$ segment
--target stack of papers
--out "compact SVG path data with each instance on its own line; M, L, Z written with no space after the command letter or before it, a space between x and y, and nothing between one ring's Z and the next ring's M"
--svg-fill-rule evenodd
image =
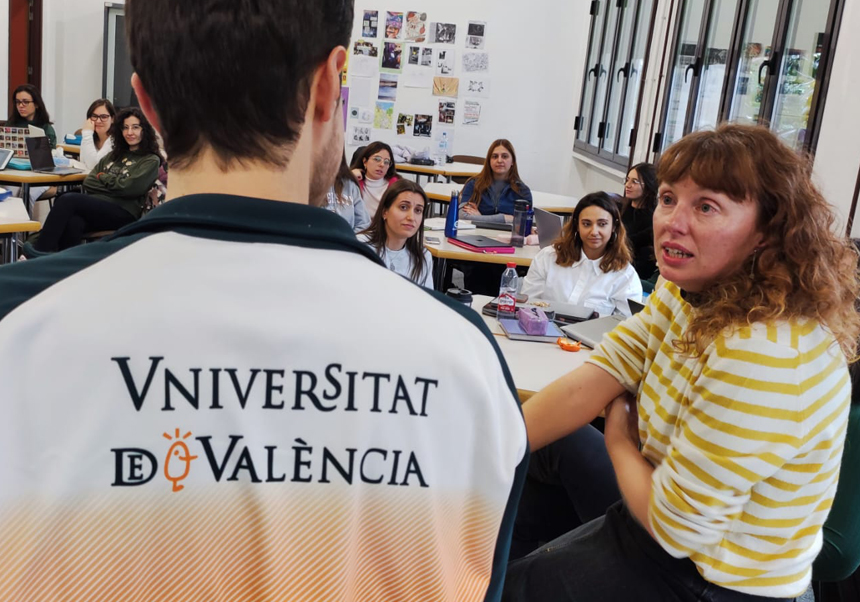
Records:
M440 231L445 229L446 217L434 217L432 218L428 218L424 220L424 230ZM476 229L476 226L469 221L463 220L457 220L457 229L460 230Z

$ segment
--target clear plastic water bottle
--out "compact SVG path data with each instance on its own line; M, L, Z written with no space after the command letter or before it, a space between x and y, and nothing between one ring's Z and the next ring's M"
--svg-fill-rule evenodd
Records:
M518 286L518 276L516 270L516 263L508 261L506 269L503 273L501 278L499 295L498 300L498 310L497 314L499 319L508 318L515 319L516 311L516 297Z
M447 132L443 132L438 145L437 155L435 161L436 165L443 165L447 162L448 147L448 143Z

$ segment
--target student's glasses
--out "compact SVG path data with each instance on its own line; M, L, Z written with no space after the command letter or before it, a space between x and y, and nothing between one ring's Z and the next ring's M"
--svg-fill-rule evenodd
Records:
M370 158L374 163L380 164L380 163L387 167L391 164L391 160L389 159L384 159L378 156L374 156Z
M133 124L135 125L126 125L122 127L122 131L125 132L137 132L141 131L142 127L137 124Z
M105 122L111 118L112 117L108 114L93 114L90 118L91 120Z
M630 184L637 185L641 185L641 181L639 179L635 179L625 178L625 184L632 183Z
M23 99L16 99L14 103L18 106L27 106L33 103L35 101Z

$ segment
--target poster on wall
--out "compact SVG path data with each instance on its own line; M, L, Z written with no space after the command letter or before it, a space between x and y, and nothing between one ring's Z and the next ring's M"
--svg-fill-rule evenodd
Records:
M439 124L454 124L455 116L455 102L451 101L440 101L438 113L439 114L438 121Z
M469 52L463 54L463 68L466 73L483 72L488 72L489 66L488 53L477 52L467 53Z
M349 138L352 145L357 146L365 145L369 143L371 138L371 126L352 126L351 133Z
M353 56L351 61L350 71L353 76L364 77L373 77L379 72L379 50L376 43L359 39L353 44Z
M425 65L423 59L424 51L430 51L429 54L432 60L432 49L414 45L408 45L406 55L406 61L400 81L400 87L423 88L430 88L432 85L432 75L433 77L432 63Z
M371 78L357 77L353 76L351 79L350 92L350 100L353 106L360 107L371 107L375 97L377 81L376 78Z
M394 102L389 102L377 101L375 109L375 113L373 127L377 129L392 129L394 118Z
M466 47L470 49L484 49L484 39L486 23L481 21L469 21L467 26Z
M463 115L463 126L478 126L480 121L481 105L480 101L474 100L464 100Z
M409 46L407 56L407 64L411 66L416 66L416 67L420 65L420 56L422 48L419 46Z
M397 42L383 42L383 52L381 62L381 68L390 72L400 72L402 69L401 59L402 61L402 44Z
M369 11L365 10L362 22L362 37L371 38L378 38L378 11Z
M481 76L467 75L462 78L463 82L462 89L463 95L467 96L483 98L488 98L490 93L490 84L489 79Z
M403 12L386 12L385 35L385 39L395 40L396 39L401 39L401 35L403 27Z
M459 79L454 77L440 77L438 76L433 78L433 95L435 96L458 97Z
M397 135L406 135L407 133L411 133L413 126L413 115L409 115L400 113L398 116L396 127L396 131Z
M423 67L432 67L433 59L433 48L422 48L421 52L420 65Z
M449 23L431 23L429 29L431 43L446 44L455 44L456 34L456 25Z
M388 74L384 73L380 75L378 98L380 100L384 100L395 101L397 96L398 76L394 74Z
M454 49L440 49L437 54L436 69L436 75L443 76L448 76L453 74L455 67L455 56L456 54Z
M427 34L427 16L425 12L412 11L406 12L406 20L404 36L407 41L419 42L425 42Z
M415 114L414 119L413 135L417 137L432 137L432 115Z

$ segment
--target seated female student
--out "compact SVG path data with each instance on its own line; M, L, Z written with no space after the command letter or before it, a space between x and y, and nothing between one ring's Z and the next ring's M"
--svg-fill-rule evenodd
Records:
M390 146L385 143L376 141L371 143L365 147L363 152L357 160L350 166L353 174L358 181L368 216L373 220L382 198L390 184L399 180Z
M400 179L389 186L382 199L379 209L372 219L369 227L358 236L359 240L368 244L380 257L389 269L426 288L433 288L432 259L428 250L424 247L423 220L428 201L426 194L418 184L410 180Z
M345 219L356 233L368 227L370 220L364 205L358 181L350 170L343 156L342 161L334 184L327 194L327 209L336 213Z
M88 107L86 120L81 129L80 162L84 164L88 170L92 170L104 156L113 150L110 133L117 112L110 100L104 99L97 99Z
M834 233L835 213L811 181L806 161L765 128L727 124L683 137L662 154L659 166L659 201L654 216L655 245L661 275L666 281L649 297L647 307L608 333L584 365L548 386L522 405L537 479L542 465L564 471L567 465L553 460L555 443L606 411L605 446L614 469L603 481L616 481L623 498L603 515L508 565L503 600L709 600L714 602L796 598L808 588L813 561L822 547L822 529L837 490L851 396L847 359L856 357L860 318L853 305L858 295L857 254L850 242ZM604 484L596 478L577 493L589 495Z
M630 262L631 256L626 242L624 225L620 220L618 205L612 196L604 192L596 192L587 195L580 200L571 218L565 225L560 236L553 244L542 249L531 263L521 291L532 298L582 305L592 308L602 316L616 313L631 316L628 300L641 302L642 288L640 280Z
M80 244L86 232L117 229L138 219L147 195L158 175L158 169L161 162L155 131L138 108L126 108L119 112L113 132L113 150L100 161L82 183L86 194L70 193L61 195L50 212L35 244L24 244L24 255L30 257L65 249Z
M624 195L624 205L621 216L633 254L633 266L641 279L648 280L653 276L656 270L656 261L654 256L652 219L657 202L657 178L654 166L648 163L639 163L630 170L625 180Z
M6 127L23 128L33 126L43 129L48 139L51 149L55 148L57 143L56 134L49 115L38 89L30 84L24 84L17 87L12 95L13 101Z
M460 196L461 211L465 219L480 218L481 221L511 222L514 209L514 202L521 199L532 203L532 195L530 189L523 183L518 174L516 156L513 146L507 139L498 139L491 143L481 172L467 181Z

